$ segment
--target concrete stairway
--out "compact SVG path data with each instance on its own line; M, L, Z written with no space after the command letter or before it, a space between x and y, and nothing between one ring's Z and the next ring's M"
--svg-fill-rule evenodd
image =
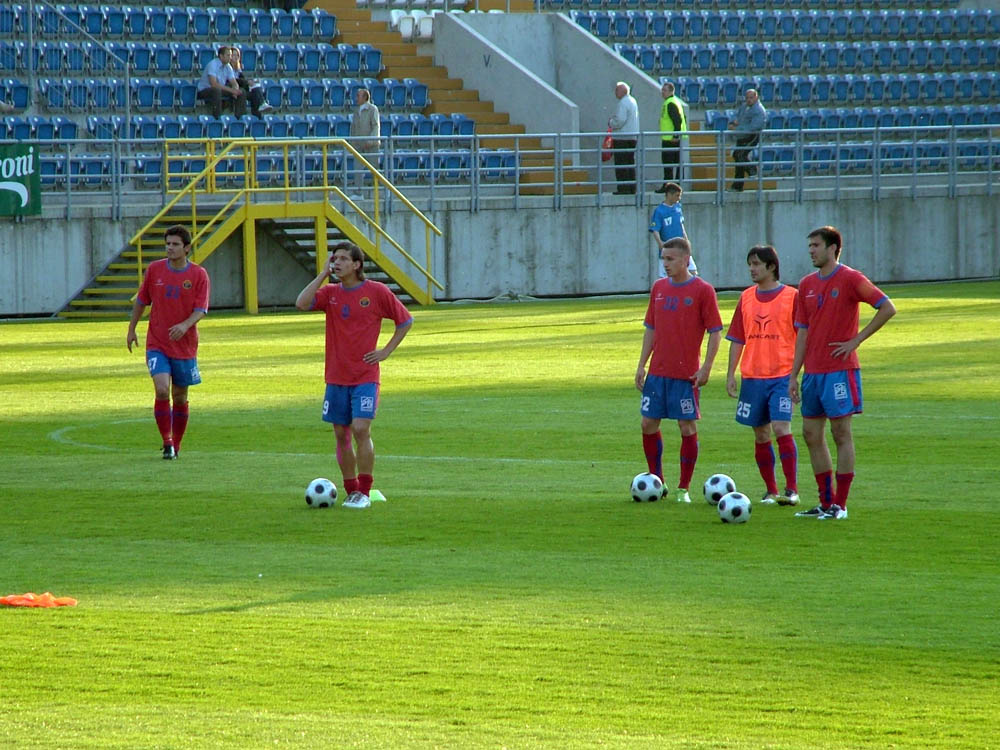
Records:
M405 42L397 31L391 30L387 22L373 20L369 9L356 7L353 0L320 0L315 6L324 8L336 15L339 34L337 41L354 45L365 43L378 47L383 53L384 76L398 79L415 78L428 85L430 103L423 113L464 114L475 121L477 135L523 135L526 131L524 125L511 123L508 113L496 111L492 102L481 98L477 90L465 88L461 79L451 78L445 68L434 65L431 57L420 53L415 43ZM543 147L539 139L519 139L519 149L532 153L521 158L521 166L528 169L522 173L519 192L524 195L552 195L554 176L554 153ZM586 170L573 169L567 161L563 169L564 192L568 194L596 193L596 186L576 184L589 180ZM534 6L530 0L511 0L511 11L530 12ZM487 0L479 2L481 10L506 9L506 0ZM489 148L514 148L515 139L490 139Z

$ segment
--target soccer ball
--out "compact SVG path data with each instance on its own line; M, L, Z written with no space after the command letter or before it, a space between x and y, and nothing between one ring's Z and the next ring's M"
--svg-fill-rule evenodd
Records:
M338 495L338 491L336 485L331 481L325 478L316 478L308 486L305 493L305 501L310 508L325 508L334 506Z
M717 508L718 513L723 523L745 523L749 520L752 510L752 506L748 497L738 492L730 492L721 498L718 503Z
M662 481L656 475L649 473L640 473L632 481L630 489L632 499L636 502L653 502L659 500L667 490Z
M717 473L708 478L704 485L704 496L707 502L712 505L717 505L723 496L736 491L736 487L733 479L724 474Z

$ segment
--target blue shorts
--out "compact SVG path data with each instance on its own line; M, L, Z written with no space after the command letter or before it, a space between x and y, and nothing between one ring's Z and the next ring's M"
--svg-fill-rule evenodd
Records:
M653 419L696 420L700 418L698 398L698 390L694 388L691 381L652 375L647 375L643 389L640 410L642 416Z
M773 421L791 421L793 408L791 399L788 392L790 376L773 378L743 378L741 385L736 412L736 421L740 424L752 427L756 427L768 424Z
M146 350L147 366L151 376L165 373L170 375L174 385L184 387L200 384L201 380L196 358L186 359L171 358L157 350Z
M803 376L801 394L801 412L803 417L809 418L824 417L833 419L861 413L863 409L863 401L860 369L852 369L826 373L814 374L807 373Z
M327 384L324 399L322 417L323 421L339 425L350 425L354 419L374 419L377 409L379 390L379 385L373 382L350 386Z

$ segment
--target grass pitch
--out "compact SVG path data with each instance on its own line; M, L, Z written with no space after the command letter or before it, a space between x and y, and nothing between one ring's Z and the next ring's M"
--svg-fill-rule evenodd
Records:
M708 505L636 504L627 499L629 479L644 468L633 377L642 337L643 297L416 309L414 330L383 367L382 402L375 426L376 484L390 499L363 512L306 509L303 488L317 475L340 482L329 428L321 422L323 327L321 315L211 315L201 324L203 385L191 389L191 422L179 462L162 462L142 353L125 350L126 323L0 322L0 594L50 591L79 598L79 607L59 610L0 610L0 746L17 748L508 747L595 748L988 748L1000 737L997 691L1000 516L993 498L1000 441L999 282L888 287L900 314L861 348L866 414L854 421L859 463L847 523L792 519L793 509L757 507L749 525L725 527ZM724 385L726 342L703 394L697 481L723 470L755 501L764 491L753 460L752 431L736 425ZM813 502L815 490L797 417L802 504ZM677 430L664 422L667 484L676 483ZM737 297L720 298L727 324Z

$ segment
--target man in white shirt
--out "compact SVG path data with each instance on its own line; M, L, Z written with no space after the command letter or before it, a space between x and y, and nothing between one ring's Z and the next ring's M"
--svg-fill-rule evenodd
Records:
M364 87L356 91L356 100L357 108L351 120L350 135L352 139L352 143L365 159L377 167L380 132L380 114L378 109L371 99L371 92ZM354 183L356 187L361 188L365 180L366 170L359 167L354 174Z
M222 106L224 101L232 101L233 115L240 118L246 111L246 92L239 87L237 75L230 64L231 56L231 48L227 46L219 47L218 56L208 63L198 84L197 98L207 102L214 117L218 119L221 115Z
M615 94L619 102L615 113L609 120L609 126L612 131L612 139L617 187L614 194L636 194L635 153L638 135L640 131L638 107L636 100L630 93L630 87L625 82L616 82Z

